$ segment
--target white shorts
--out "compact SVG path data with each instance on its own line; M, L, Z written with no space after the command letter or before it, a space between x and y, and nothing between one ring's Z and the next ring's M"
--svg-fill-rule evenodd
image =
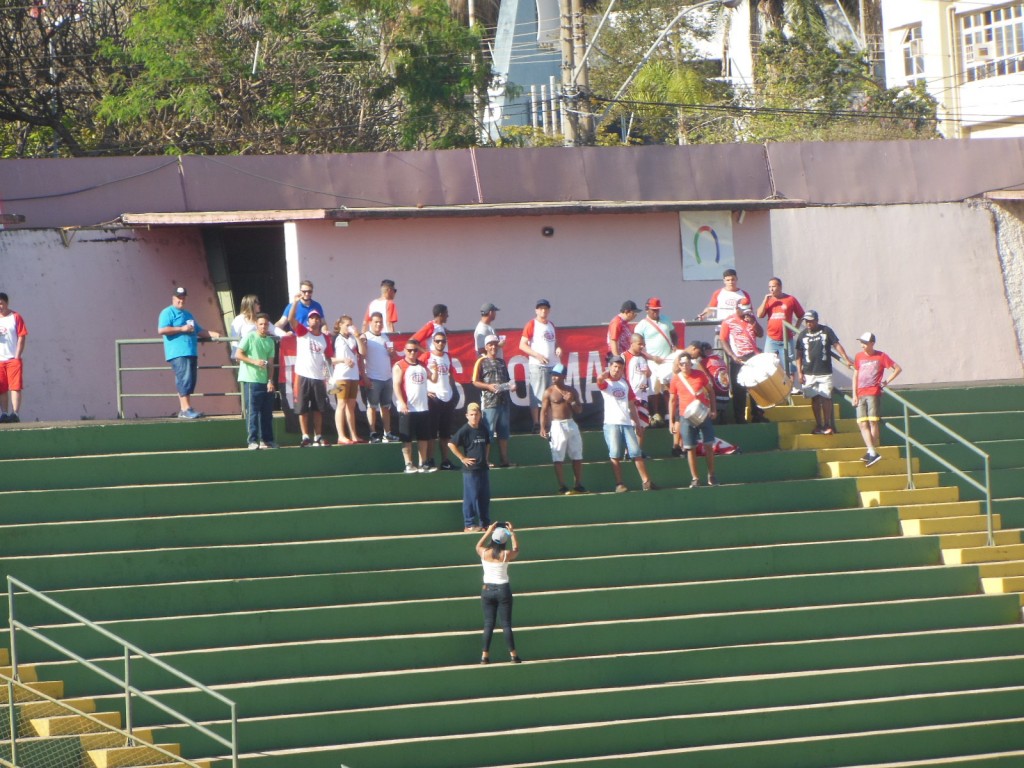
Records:
M568 455L569 461L581 461L583 454L582 438L578 426L574 420L553 420L549 432L552 461L556 463L563 462Z
M673 367L682 350L674 350L665 358L663 363L658 363L651 361L648 362L651 373L652 394L660 394L667 391L673 374Z
M820 397L832 399L832 377L830 373L825 375L809 375L805 376L805 381L803 385L803 395L809 398Z

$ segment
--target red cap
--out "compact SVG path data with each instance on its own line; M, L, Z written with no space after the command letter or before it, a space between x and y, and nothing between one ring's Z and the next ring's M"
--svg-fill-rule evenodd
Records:
M646 309L661 309L662 305L660 299L656 297L652 297L647 300L646 305Z

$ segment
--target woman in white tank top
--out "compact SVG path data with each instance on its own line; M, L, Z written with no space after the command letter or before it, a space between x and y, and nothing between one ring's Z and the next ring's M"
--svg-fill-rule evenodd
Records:
M483 571L483 584L481 598L484 618L483 645L481 664L490 664L489 648L496 621L500 621L504 638L513 663L519 663L523 660L516 653L511 619L513 598L508 577L508 564L518 558L519 548L516 534L510 522L499 523L495 522L490 525L476 544L476 551L481 560Z

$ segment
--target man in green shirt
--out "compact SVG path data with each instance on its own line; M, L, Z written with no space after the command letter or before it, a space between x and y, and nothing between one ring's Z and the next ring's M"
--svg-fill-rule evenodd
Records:
M264 312L256 316L256 328L239 343L235 356L239 364L238 379L242 388L242 394L246 412L249 450L277 447L273 435L273 367L275 348L275 339L269 335L270 319Z

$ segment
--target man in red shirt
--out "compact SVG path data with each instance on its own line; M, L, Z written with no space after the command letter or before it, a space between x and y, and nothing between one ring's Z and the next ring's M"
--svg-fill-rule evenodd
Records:
M609 323L606 342L608 349L607 358L614 356L624 356L631 343L632 329L631 324L640 310L634 301L628 300L621 305L620 311Z
M878 462L881 458L876 449L880 441L880 397L882 388L892 382L903 370L885 353L874 349L875 335L869 331L858 337L863 349L854 358L855 374L854 378L853 403L857 410L857 422L868 451L862 459L868 467ZM885 370L892 370L891 376L885 377Z
M764 347L764 352L773 352L777 355L784 370L792 376L794 354L794 333L785 328L785 322L799 328L805 310L796 298L782 291L782 280L777 277L771 277L768 284L768 292L757 311L757 318L767 318L767 337Z
M703 442L708 475L707 480L709 487L718 485L714 472L714 432L713 423L716 417L716 401L711 382L707 375L694 365L689 352L683 352L679 357L679 371L673 377L669 387L670 397L669 416L671 433L682 435L683 448L687 453L691 479L690 488L700 486L696 457L697 442ZM683 415L694 400L702 403L708 410L702 422L697 424Z
M448 307L443 304L435 304L432 309L433 315L433 319L424 324L417 332L410 337L419 347L421 353L426 352L430 353L431 341L435 334L441 333L447 336L446 323L449 316Z
M756 340L764 336L764 332L755 317L750 304L744 301L736 305L734 313L722 322L720 334L724 349L730 361L730 375L733 391L733 411L736 423L744 423L747 397L747 389L739 384L737 379L738 373L744 362L759 353ZM760 408L755 402L751 401L752 418L753 422L761 422L766 420Z
M22 359L27 337L27 328L21 315L9 308L9 296L5 293L0 293L0 423L20 423L19 410L20 411L23 373ZM10 392L10 414L6 412L8 396Z

